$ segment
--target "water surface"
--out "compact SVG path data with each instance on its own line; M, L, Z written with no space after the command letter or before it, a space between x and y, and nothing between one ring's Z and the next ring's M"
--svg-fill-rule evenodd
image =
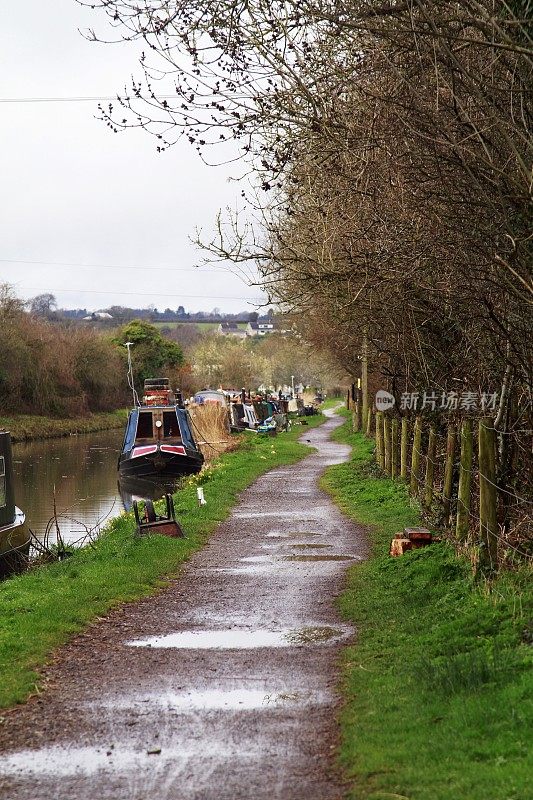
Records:
M44 538L47 525L54 512L54 493L61 534L66 542L73 542L85 535L87 528L92 529L101 522L118 515L123 509L117 487L117 462L123 436L122 430L107 431L19 443L13 446L16 503L25 512L28 525L38 538Z

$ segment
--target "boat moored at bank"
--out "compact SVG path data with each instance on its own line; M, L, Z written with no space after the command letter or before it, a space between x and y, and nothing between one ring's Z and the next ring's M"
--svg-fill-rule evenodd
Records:
M156 476L167 478L177 478L199 472L203 464L204 458L194 438L191 421L187 411L184 407L180 395L175 396L167 379L150 379L145 381L143 402L130 411L122 449L119 459L118 466L121 477L152 478Z
M0 578L20 572L27 566L30 547L30 536L25 523L25 514L15 505L13 468L10 432L0 432Z

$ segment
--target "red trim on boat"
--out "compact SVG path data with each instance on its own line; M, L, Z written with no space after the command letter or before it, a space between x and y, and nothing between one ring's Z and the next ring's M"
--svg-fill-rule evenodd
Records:
M164 444L159 447L162 452L184 455L186 454L185 448L182 446L170 445L166 445Z
M155 453L157 450L157 445L150 445L148 446L138 446L133 449L131 457L133 458L140 457L146 455L150 453Z

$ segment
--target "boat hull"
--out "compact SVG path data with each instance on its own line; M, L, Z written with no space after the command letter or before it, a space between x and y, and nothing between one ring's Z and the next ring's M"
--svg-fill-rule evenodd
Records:
M118 465L120 477L141 478L152 478L173 479L197 473L202 469L203 459L199 451L188 451L184 448L179 448L182 452L176 452L178 448L155 445L143 448L135 447L131 451L120 456Z
M25 515L17 508L14 522L8 525L0 526L0 579L22 572L26 568L28 564L30 545L30 538L26 529L25 522Z

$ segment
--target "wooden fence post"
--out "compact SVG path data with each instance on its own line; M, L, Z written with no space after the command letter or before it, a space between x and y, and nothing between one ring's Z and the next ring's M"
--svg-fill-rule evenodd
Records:
M405 416L402 417L401 430L401 441L400 464L400 478L406 482L408 473L408 449L409 427L408 418Z
M376 412L375 419L375 428L376 450L376 459L379 466L382 470L384 467L384 454L383 431L383 412Z
M353 428L355 432L359 432L361 429L361 404L359 400L356 400L355 405L355 409L353 413Z
M426 509L430 509L433 498L433 491L434 473L436 449L436 428L434 423L431 423L429 429L428 445L427 452L425 478L424 505Z
M383 413L383 425L384 447L384 468L386 473L390 476L392 473L392 453L391 430L391 420L387 413Z
M421 417L417 416L415 421L412 452L411 463L411 468L410 491L411 495L416 496L418 492L421 449L422 435L422 422Z
M369 407L367 410L366 431L366 437L369 438L371 437L372 425L372 421L373 413L371 408Z
M391 477L395 479L398 475L398 420L395 416L392 421L391 428Z
M444 524L447 528L450 524L451 504L453 481L456 431L454 424L450 424L448 427L447 437L446 454L443 489L443 502Z
M456 524L456 537L458 541L465 541L468 535L470 507L470 495L472 464L473 443L472 428L472 421L468 419L463 421L461 428L460 440L461 444L460 466Z
M478 436L479 466L479 481L480 499L479 503L480 531L479 569L484 573L489 573L495 571L497 566L497 537L498 533L497 514L496 456L496 431L494 427L494 421L490 418L484 418L479 421Z

